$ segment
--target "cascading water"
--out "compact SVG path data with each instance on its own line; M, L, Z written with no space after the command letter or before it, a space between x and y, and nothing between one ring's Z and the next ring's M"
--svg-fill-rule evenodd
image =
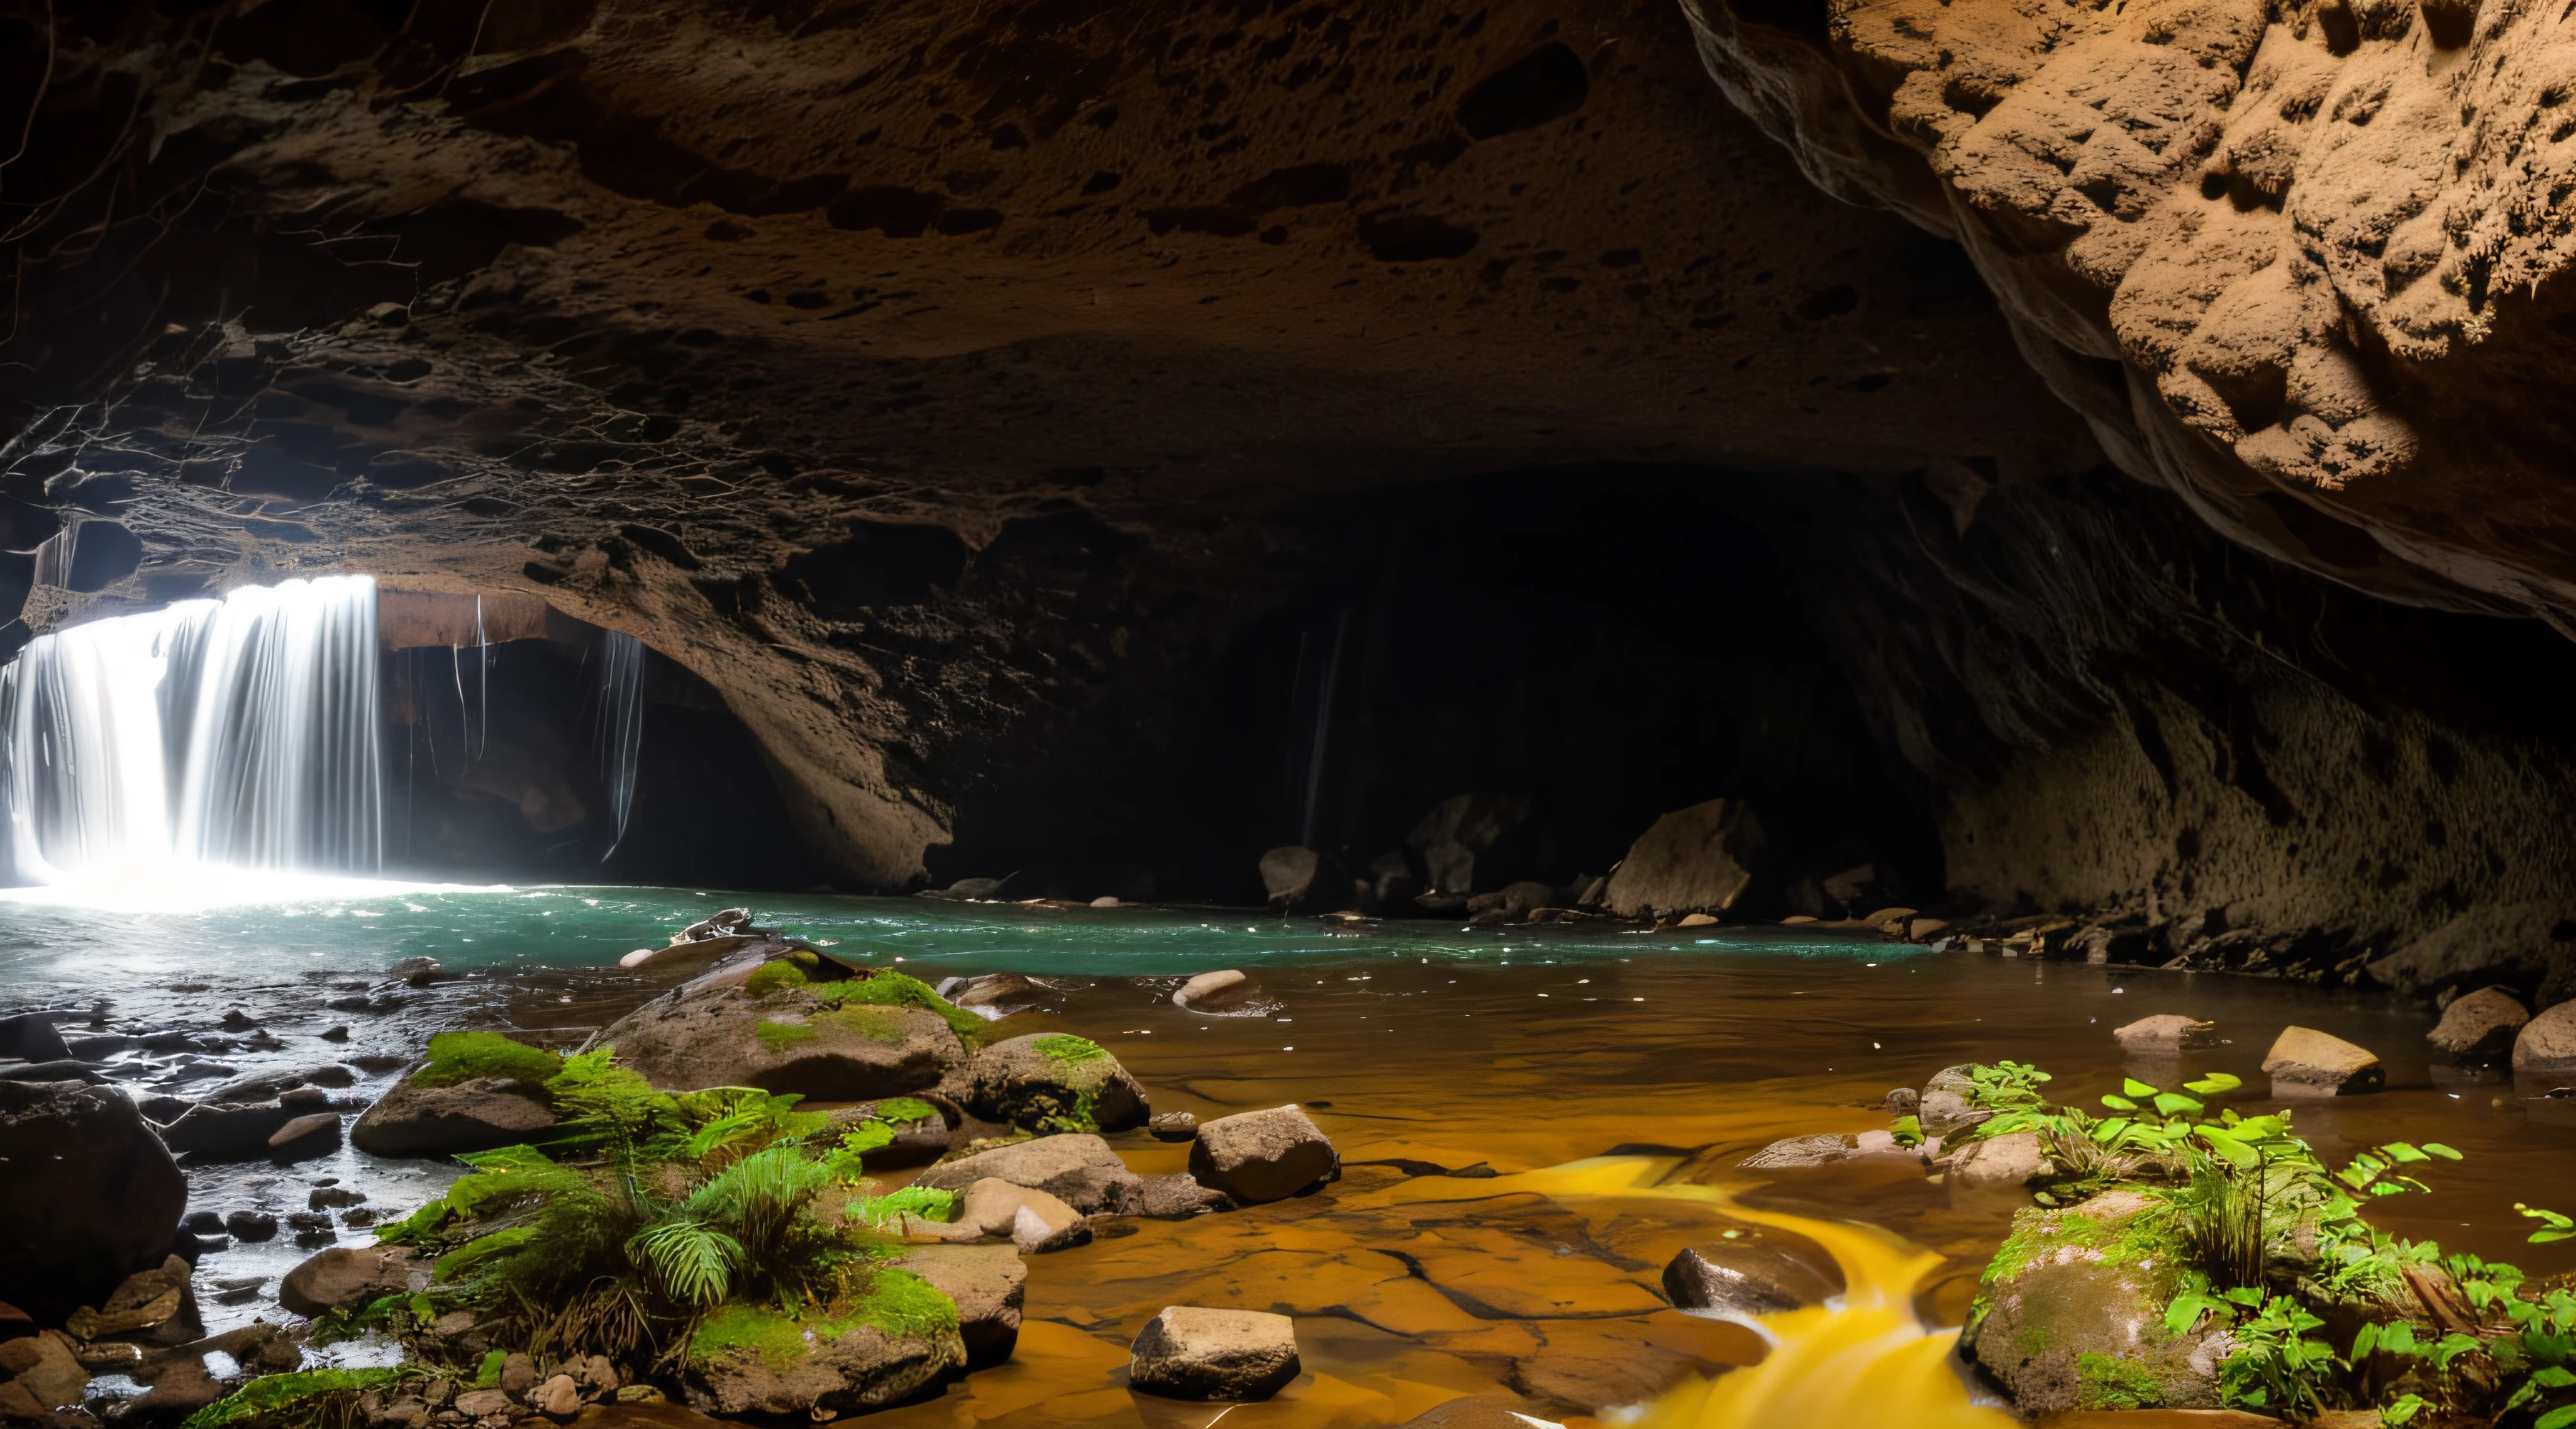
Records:
M358 874L378 873L383 853L376 588L370 577L349 575L238 589L221 600L185 601L156 612L100 620L37 638L0 673L0 800L5 800L9 865L19 885L158 876L202 866Z
M622 632L606 631L601 639L597 714L593 740L602 784L608 795L614 818L615 838L601 862L614 855L626 832L635 799L643 730L645 657L644 643Z

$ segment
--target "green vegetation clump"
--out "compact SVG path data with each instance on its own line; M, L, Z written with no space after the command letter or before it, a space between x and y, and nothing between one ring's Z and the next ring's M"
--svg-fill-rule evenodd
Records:
M818 1040L820 1031L809 1023L783 1023L764 1019L757 1024L755 1034L763 1045L774 1055L782 1055L791 1047Z
M956 1035L970 1043L979 1040L987 1024L974 1014L954 1006L916 978L889 970L865 970L843 981L815 985L810 991L828 1007L838 1009L904 1006L929 1011L942 1018Z
M1033 1047L1040 1055L1066 1069L1112 1060L1107 1050L1087 1039L1069 1034L1050 1034L1036 1038Z
M427 1064L410 1076L412 1084L425 1087L442 1087L496 1075L541 1086L559 1073L565 1060L557 1055L495 1033L479 1031L449 1031L431 1037Z
M2048 1076L2020 1063L1970 1069L1977 1101L1997 1114L1955 1141L2023 1131L2037 1135L2058 1173L2038 1195L2044 1207L2118 1188L2146 1193L2155 1203L2124 1217L2096 1222L2076 1211L2024 1211L1988 1268L1980 1297L2065 1246L2107 1263L2154 1263L2180 1271L2161 1328L2173 1336L2224 1330L2233 1349L2219 1369L2219 1396L2226 1406L2306 1417L2344 1408L2377 1409L2383 1424L2527 1422L2529 1429L2576 1429L2576 1291L2532 1286L2520 1269L2383 1232L2360 1213L2376 1199L2430 1190L2414 1171L2461 1155L2443 1144L2394 1142L2366 1148L2335 1169L2292 1131L2289 1112L2250 1117L2208 1101L2239 1089L2238 1078L2216 1073L2171 1092L2133 1079L2101 1100L2107 1116L2047 1104L2036 1091ZM2081 1355L2078 1368L2093 1408L2147 1407L2134 1374L2117 1356ZM2576 1218L2516 1203L2516 1211L2540 1223L2533 1243L2576 1238ZM2348 1348L2321 1335L2334 1322L2360 1325Z
M2165 1388L2155 1375L2137 1366L2105 1354L2090 1352L2078 1354L2078 1407L2102 1410L2138 1410L2165 1407Z
M785 959L769 961L753 972L744 985L746 993L756 999L765 997L784 988L795 988L809 986L809 978L795 962Z
M688 1358L701 1363L738 1350L758 1355L774 1372L786 1373L804 1353L808 1334L821 1341L836 1339L863 1327L873 1327L889 1337L928 1336L956 1330L961 1322L955 1302L915 1274L897 1269L877 1269L861 1291L815 1313L789 1314L769 1304L730 1304L706 1316L689 1342Z
M916 1098L900 1097L879 1101L869 1111L874 1118L898 1126L920 1123L942 1117L937 1108Z
M359 1394L393 1385L405 1377L402 1370L377 1367L373 1369L324 1369L258 1377L224 1398L193 1413L184 1422L181 1429L221 1429L244 1422L313 1414L331 1407L319 1402L334 1396L349 1401Z

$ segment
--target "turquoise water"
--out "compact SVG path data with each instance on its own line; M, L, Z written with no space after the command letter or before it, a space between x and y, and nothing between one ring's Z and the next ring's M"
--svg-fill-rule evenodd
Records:
M758 919L857 961L904 961L930 977L1005 969L1041 975L1167 976L1219 967L1394 959L1577 961L1651 954L1709 954L1893 962L1925 950L1851 935L1776 928L1705 928L1655 934L1604 922L1471 930L1444 920L1411 920L1347 929L1252 911L1139 907L1104 909L958 903L926 899L632 887L444 888L340 882L320 896L148 912L44 900L41 890L9 894L10 931L0 943L0 1003L98 984L103 953L121 978L248 977L375 972L404 957L430 955L452 970L611 967L631 949L663 946L674 931L725 907L749 907Z

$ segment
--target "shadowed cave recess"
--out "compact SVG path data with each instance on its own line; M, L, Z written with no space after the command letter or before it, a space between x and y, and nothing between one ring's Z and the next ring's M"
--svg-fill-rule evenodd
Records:
M0 86L26 134L0 175L11 283L0 343L0 596L9 648L85 621L291 577L365 572L389 590L521 610L522 637L386 642L389 870L901 892L1011 874L1008 896L1258 904L1265 850L1309 846L1371 911L1429 915L1416 827L1446 799L1487 795L1510 825L1461 894L1533 880L1576 900L1660 814L1721 796L1752 808L1767 842L1734 917L1835 916L1899 902L1969 925L2046 926L2112 962L2245 969L2433 997L2499 981L2548 1002L2576 991L2567 625L2539 528L2432 531L2394 485L2463 481L2519 428L2397 433L2408 405L2547 316L2538 278L2432 350L2325 333L2262 370L2134 337L2139 279L2104 301L2051 288L2007 204L1957 178L1968 137L1892 121L1819 15L1656 3L1436 5L461 3L18 4L0 9ZM650 649L632 831L604 822L592 663L607 631ZM2270 215L2178 173L2239 151L2207 138L2128 173L2139 266L2188 241L2150 202Z

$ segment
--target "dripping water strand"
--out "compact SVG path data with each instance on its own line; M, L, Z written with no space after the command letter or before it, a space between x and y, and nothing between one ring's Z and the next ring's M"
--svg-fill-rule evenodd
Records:
M634 804L642 740L644 679L646 647L634 637L610 630L602 634L593 743L598 758L601 783L609 797L615 832L611 845L600 861L605 864L622 845Z

